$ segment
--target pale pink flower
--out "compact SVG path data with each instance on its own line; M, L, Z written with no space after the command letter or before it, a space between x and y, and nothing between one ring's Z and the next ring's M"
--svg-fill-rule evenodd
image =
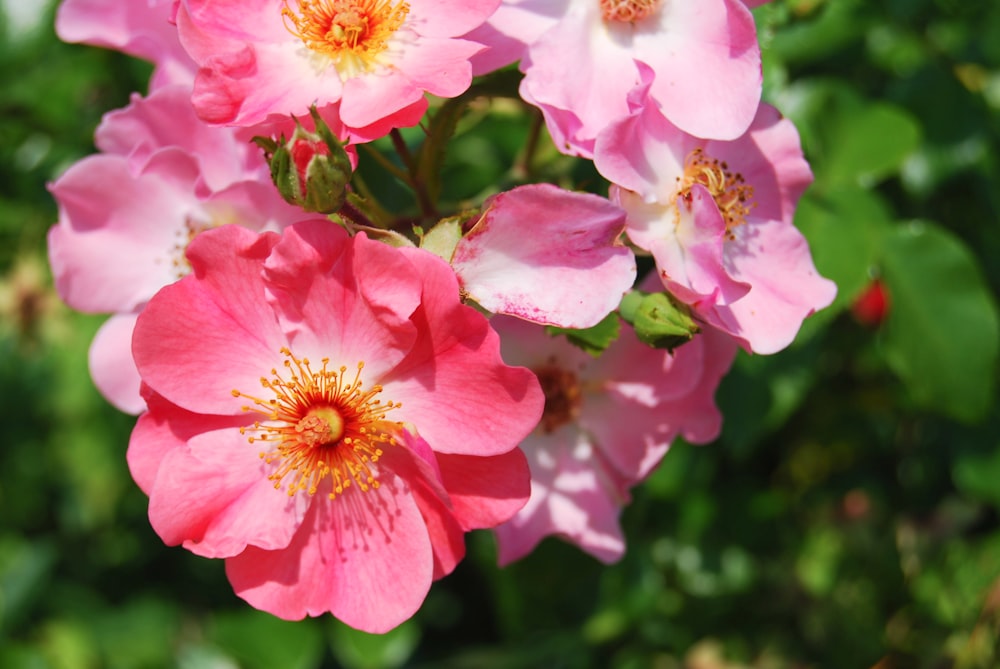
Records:
M89 156L73 165L49 187L59 206L59 222L49 232L49 256L58 292L68 305L83 312L122 314L120 318L106 325L95 339L90 354L91 371L98 389L119 409L136 414L145 406L139 394L139 380L130 356L130 330L126 325L158 289L189 272L183 252L190 239L203 230L232 222L257 230L279 229L306 216L302 211L285 203L270 182L268 170L259 150L237 137L232 129L209 127L195 117L183 86L170 86L155 91L148 99L134 98L129 108L108 114L97 133L97 145L109 152Z
M624 211L604 198L592 194L568 191L549 184L531 184L496 195L484 204L482 217L459 242L451 260L463 291L491 312L517 316L535 322L570 328L590 328L617 307L624 293L632 287L636 273L634 254L620 240L624 227Z
M193 273L158 292L139 317L132 348L149 397L149 411L140 417L129 445L128 462L138 485L150 495L149 520L162 539L204 556L226 558L226 572L237 594L256 607L290 620L330 612L349 625L371 632L385 632L418 610L433 580L449 573L464 554L463 532L496 525L514 514L527 499L529 478L524 456L516 447L539 419L544 398L531 371L502 363L498 338L483 315L460 303L455 275L443 260L423 250L394 248L359 235L353 238L326 221L295 224L280 236L229 226L201 234L187 249Z
M246 126L259 124L275 114L304 116L315 103L326 118L336 114L356 137L384 134L390 128L416 124L426 107L425 92L451 98L465 91L472 81L470 57L484 47L460 37L483 22L493 11L500 0L212 0L182 0L177 17L182 42L200 66L193 98L200 115L209 122Z
M569 541L608 564L620 558L626 548L619 521L620 510L629 500L628 489L650 474L679 434L692 443L706 443L717 438L722 420L713 398L720 379L732 364L737 347L730 337L708 328L671 354L639 343L630 327L623 324L621 337L596 359L559 337L548 336L541 327L502 316L491 320L501 337L504 359L531 368L538 377L547 401L540 424L522 444L531 468L531 496L526 506L509 521L496 529L500 561L503 565L530 553L541 539L552 534Z
M595 162L599 171L614 184L610 197L627 211L627 236L639 247L652 253L666 289L693 308L698 317L735 337L744 348L759 353L773 353L791 344L805 317L833 302L837 286L817 273L806 240L792 223L795 205L813 176L802 154L795 126L769 105L762 105L745 136L733 141L708 141L685 134L645 104L645 86L638 87L633 115L610 126L597 140Z
M168 84L192 84L197 67L180 44L176 27L173 22L176 0L64 0L58 9L55 21L56 34L66 42L78 42L118 50L153 63L155 67L150 84L151 91Z
M631 113L627 100L630 90L640 82L640 66L648 67L655 75L650 81L649 100L673 123L691 134L720 139L735 139L748 128L760 98L762 79L759 48L752 14L740 0L505 0L487 24L469 35L491 47L474 61L477 74L518 59L525 76L520 88L522 98L541 109L556 146L566 153L592 157L595 138L607 125Z

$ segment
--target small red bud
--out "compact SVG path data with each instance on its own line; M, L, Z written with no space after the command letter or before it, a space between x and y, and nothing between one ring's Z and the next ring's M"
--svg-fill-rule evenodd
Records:
M890 306L889 295L884 283L875 278L857 298L851 306L850 310L856 321L865 326L875 328L881 325L888 313Z

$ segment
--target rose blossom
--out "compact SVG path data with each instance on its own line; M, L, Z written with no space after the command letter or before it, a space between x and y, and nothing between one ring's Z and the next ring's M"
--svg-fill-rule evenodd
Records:
M520 59L520 70L526 74L520 88L522 98L541 109L556 146L566 153L592 157L595 138L605 126L629 114L628 94L641 81L640 67L647 67L656 75L650 79L649 100L674 124L693 135L730 140L742 134L751 122L761 94L762 77L759 48L752 14L739 0L505 0L484 27L469 34L491 48L473 59L477 75Z
M639 343L630 327L623 324L621 336L597 359L559 337L549 336L538 326L510 318L494 317L492 322L501 336L505 361L530 367L538 377L545 394L545 409L539 425L522 444L531 468L531 496L526 506L509 521L496 528L501 565L527 555L545 535L561 536L606 563L620 559L625 547L619 520L620 510L629 500L628 489L645 478L661 459L678 434L693 443L708 443L719 434L721 417L713 401L717 385L733 361L737 346L728 336L708 328L671 354Z
M433 580L449 573L464 554L463 532L502 523L522 506L528 494L528 471L517 445L539 419L544 398L531 372L502 363L498 338L483 315L461 304L453 271L439 258L423 250L393 248L360 235L353 238L326 221L298 223L279 236L228 226L201 234L187 249L192 273L156 294L139 318L132 347L151 408L138 419L127 456L136 483L150 495L150 523L167 544L181 544L201 556L226 558L226 572L237 594L254 606L290 620L329 612L348 624L368 632L384 632L414 614Z
M769 105L762 104L747 134L733 141L705 141L682 132L653 110L647 97L649 70L645 70L645 84L633 90L633 114L607 128L597 139L595 161L598 170L614 184L610 197L627 211L627 236L639 247L652 253L664 284L675 297L691 306L700 319L734 336L746 349L759 353L774 353L791 343L805 317L832 302L837 286L817 273L806 241L792 223L796 202L813 177L802 154L795 126Z
M274 114L304 116L314 103L327 119L336 113L355 137L371 139L398 127L416 124L426 108L425 92L449 98L466 91L472 79L469 57L484 47L459 37L482 23L494 10L500 0L253 0L182 0L177 17L182 42L200 66L193 99L200 115L209 122L245 126L259 124Z

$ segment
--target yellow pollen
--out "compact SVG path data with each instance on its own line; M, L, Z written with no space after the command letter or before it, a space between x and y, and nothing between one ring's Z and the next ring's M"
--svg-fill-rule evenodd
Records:
M378 488L377 471L372 467L382 455L384 445L396 445L394 434L400 424L385 420L386 413L402 404L390 402L384 403L377 397L383 389L379 384L365 390L360 377L365 363L359 362L352 380L343 366L335 370L329 368L329 359L324 358L320 369L314 371L308 359L299 359L287 348L282 348L285 371L271 370L271 378L261 377L261 385L274 394L273 398L259 398L234 389L232 395L250 400L253 404L242 407L243 411L257 413L262 417L250 426L240 427L241 434L248 434L249 443L268 442L271 448L259 454L267 464L277 463L269 477L277 490L284 484L289 497L302 490L313 496L325 478L330 477L329 499L335 498L353 485L364 491Z
M599 0L600 10L605 21L627 22L631 23L640 21L649 17L657 10L663 0Z
M678 198L690 197L690 188L697 183L708 189L723 216L729 241L735 239L734 229L746 222L746 217L756 205L753 199L754 188L746 183L742 174L731 172L727 163L710 157L700 147L692 151L686 158L683 178L678 177Z
M404 22L410 7L404 0L395 3L391 0L284 0L281 12L287 30L302 41L310 50L330 58L343 80L373 70L379 62L379 57L387 48L389 40ZM289 6L292 1L296 6L295 11Z

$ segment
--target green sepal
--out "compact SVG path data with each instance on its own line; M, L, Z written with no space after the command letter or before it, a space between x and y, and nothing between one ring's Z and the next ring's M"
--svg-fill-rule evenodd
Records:
M632 325L638 338L649 346L672 351L679 346L691 340L700 329L692 317L688 307L674 299L667 293L650 293L634 290L625 295L619 307L621 318Z

